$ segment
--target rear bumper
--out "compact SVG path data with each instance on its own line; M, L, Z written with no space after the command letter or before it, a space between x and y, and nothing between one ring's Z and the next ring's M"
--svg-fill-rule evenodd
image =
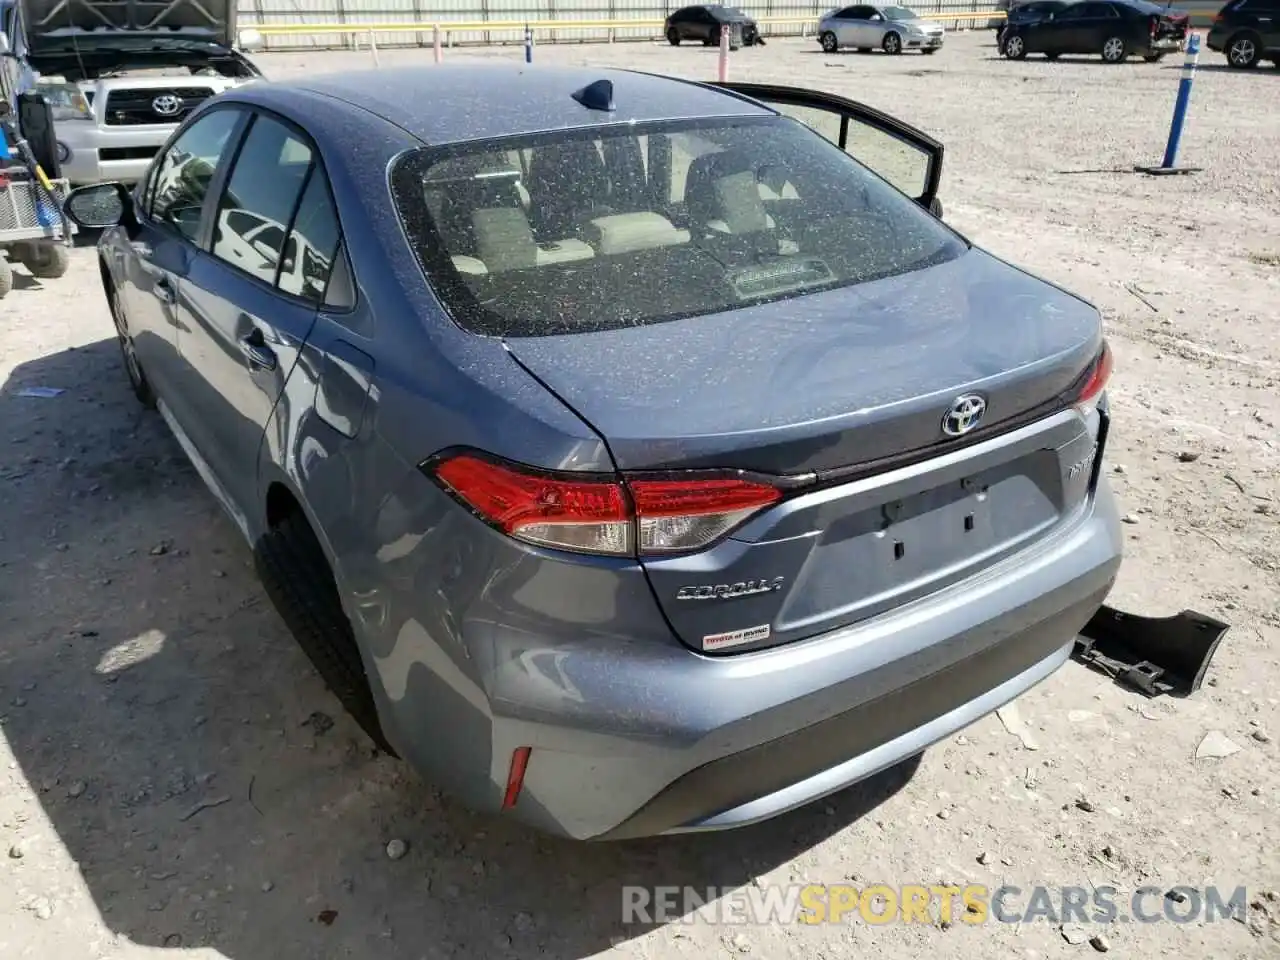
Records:
M1163 53L1180 52L1184 50L1187 42L1185 38L1178 38L1160 38L1150 40L1148 44L1148 52L1153 53Z
M944 37L941 33L937 35L928 35L921 37L911 37L909 36L904 38L904 48L909 49L936 49L942 47L944 43Z
M382 707L384 727L400 754L471 807L499 811L513 750L532 747L520 801L504 813L544 830L581 839L613 839L734 827L777 816L907 759L1032 687L1066 661L1074 637L1107 595L1119 568L1123 544L1118 516L1104 477L1097 497L1054 536L977 575L894 611L813 639L728 657L703 656L678 644L532 636L526 627L471 619L468 660L485 662L475 682L463 682L456 654L433 642L421 620L404 623L386 660L372 662L373 672L404 677ZM616 614L625 594L578 598L578 604Z

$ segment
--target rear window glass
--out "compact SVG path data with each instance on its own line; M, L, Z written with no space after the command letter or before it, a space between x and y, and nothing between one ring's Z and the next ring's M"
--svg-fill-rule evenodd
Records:
M411 152L397 163L391 179L396 205L417 256L449 313L464 328L487 335L517 337L589 331L678 319L796 297L912 271L959 256L966 245L912 200L795 119L777 118L614 126Z

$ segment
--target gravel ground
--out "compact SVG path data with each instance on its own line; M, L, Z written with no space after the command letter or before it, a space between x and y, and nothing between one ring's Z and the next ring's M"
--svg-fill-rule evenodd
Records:
M1178 78L1177 63L999 62L989 33L953 35L939 56L822 55L813 42L780 41L732 56L733 77L807 84L860 99L918 125L948 145L942 193L949 221L980 244L1090 297L1103 309L1119 362L1112 392L1116 423L1106 465L1127 514L1128 558L1113 600L1133 612L1164 615L1190 606L1233 623L1203 690L1190 699L1145 701L1073 663L1017 702L1035 751L989 716L921 762L773 823L727 835L607 846L560 843L460 809L389 759L374 758L270 610L237 537L155 416L141 414L126 391L90 249L77 250L69 276L43 284L24 276L0 309L0 604L0 958L143 958L159 947L230 960L463 957L844 957L872 947L885 959L937 954L958 958L1086 956L1105 947L1118 956L1228 959L1280 954L1280 744L1280 550L1277 445L1280 297L1280 70L1232 74L1208 51L1195 90L1183 161L1204 168L1195 176L1147 180L1125 170L1160 158ZM1093 925L1061 931L1052 923L722 927L706 924L622 925L621 884L742 887L795 881L1113 886L1245 885L1255 903L1242 922ZM715 52L647 44L538 47L537 61L613 64L712 78ZM264 55L271 75L368 66L368 54ZM1196 746L1213 731L1239 748L1227 758L1195 760ZM430 62L430 51L382 51L382 62ZM66 389L49 400L16 395L32 385ZM453 55L520 57L514 47ZM408 846L397 860L385 852L393 839Z

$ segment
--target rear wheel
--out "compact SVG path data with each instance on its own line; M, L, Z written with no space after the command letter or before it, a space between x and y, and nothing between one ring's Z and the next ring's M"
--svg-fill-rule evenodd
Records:
M1004 39L1003 50L1003 55L1007 58L1013 60L1021 60L1025 58L1027 53L1025 41L1020 35L1014 34Z
M884 38L882 42L882 48L886 54L894 55L901 54L902 50L902 42L899 34L891 31Z
M1125 40L1117 35L1106 38L1102 46L1101 55L1104 62L1115 64L1121 63L1128 57L1128 49Z
M678 31L675 27L671 27L667 30L666 37L670 45L677 46L680 44L681 38Z
M1245 32L1233 36L1226 46L1226 55L1229 66L1236 69L1250 69L1256 66L1261 57L1261 45L1260 40L1256 34Z
M823 50L828 53L834 53L838 52L839 45L836 36L833 32L824 32L820 38L821 45Z
M706 45L713 46L719 46L721 39L721 28L718 26L713 28L710 33L709 38L706 42Z
M296 508L260 539L254 551L256 568L271 602L332 693L379 748L392 756L396 755L384 736L351 626L345 614L334 578L318 540L301 511Z

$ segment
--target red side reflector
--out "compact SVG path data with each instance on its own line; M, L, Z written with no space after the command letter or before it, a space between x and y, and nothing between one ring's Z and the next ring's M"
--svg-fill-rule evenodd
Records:
M1096 399L1104 390L1111 376L1114 364L1112 353L1108 344L1104 341L1103 346L1080 390L1075 402L1076 406L1086 404Z
M510 809L516 806L521 791L531 752L531 747L523 746L513 751L510 764L507 786L502 805L502 809Z

